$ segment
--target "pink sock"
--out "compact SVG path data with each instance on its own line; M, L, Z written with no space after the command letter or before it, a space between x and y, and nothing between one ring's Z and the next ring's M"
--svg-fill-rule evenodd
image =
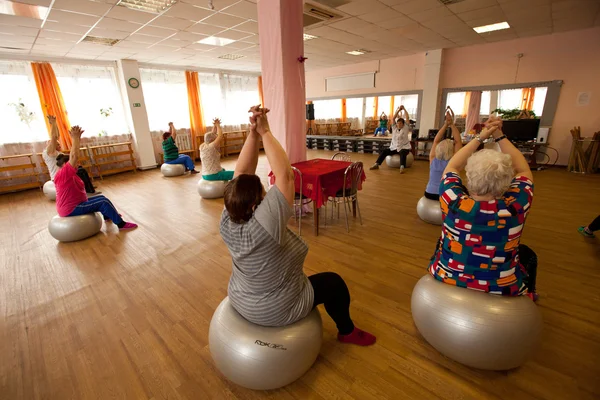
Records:
M370 346L376 342L376 337L373 335L360 329L355 327L353 331L349 334L345 335L338 334L338 341L345 343L349 343L356 344L360 346Z

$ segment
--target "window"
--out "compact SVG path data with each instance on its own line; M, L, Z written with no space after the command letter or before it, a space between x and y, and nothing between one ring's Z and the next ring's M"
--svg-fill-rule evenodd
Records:
M461 115L465 115L464 104L466 92L448 92L446 107L450 106L456 116Z
M363 115L363 103L364 99L362 98L350 98L346 99L346 111L347 121L353 123L352 126L353 129L358 129L362 127L363 123L362 119Z
M482 94L481 98L480 111L480 115L485 115L485 116L489 115L490 111L491 93L490 91L483 91Z
M391 96L379 96L378 99L378 105L377 116L379 117L382 113L382 112L386 114L389 118L390 110Z
M257 77L222 74L220 78L223 108L221 116L223 120L223 125L240 125L249 123L249 116L248 111L251 106L260 103L258 89L258 81ZM201 83L200 90L203 97L205 92ZM212 119L209 115L209 124L212 125Z
M408 95L399 95L395 96L394 101L394 112L399 106L404 105L404 106L408 112L411 119L416 120L417 111L418 105L418 94L412 94Z
M342 104L340 99L333 99L329 100L317 100L313 101L314 106L315 110L315 120L322 120L337 119L341 118Z
M86 66L63 64L52 64L63 98L71 125L79 125L85 130L84 137L99 135L115 135L124 134L129 131L123 110L122 101L116 81L114 67Z
M542 115L548 88L546 87L535 87L535 92L533 106L533 111L535 112L536 116L540 117Z
M373 97L367 97L366 100L366 105L365 118L373 118L373 116L377 114L377 110L375 110L375 101L374 103L375 98ZM375 119L378 119L378 115L377 118Z
M151 131L166 131L168 128L168 123L172 121L177 129L186 128L190 127L187 88L184 71L173 71L149 69L140 69L144 99L146 106L148 116L149 126Z
M500 90L498 93L498 108L507 110L519 108L521 107L522 97L522 89L512 89Z
M0 114L2 118L2 128L0 132L0 144L45 141L49 138L48 130L45 124L40 102L30 64L26 62L10 61L0 61Z

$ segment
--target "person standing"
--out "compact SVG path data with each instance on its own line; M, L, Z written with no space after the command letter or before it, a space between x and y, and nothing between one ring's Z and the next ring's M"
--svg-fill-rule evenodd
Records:
M396 122L392 129L392 138L389 149L385 149L380 153L378 158L374 165L369 169L373 170L378 169L387 156L399 154L401 159L400 166L400 173L403 173L406 166L407 157L412 148L410 141L410 131L408 126L409 114L402 104L395 112L393 120ZM399 117L401 112L404 117Z

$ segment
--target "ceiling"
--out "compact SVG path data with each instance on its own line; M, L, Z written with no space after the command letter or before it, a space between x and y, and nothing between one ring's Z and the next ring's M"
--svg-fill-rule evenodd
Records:
M16 0L22 3L51 7L45 21L24 17L0 14L0 55L18 54L37 59L62 57L93 60L135 59L144 63L187 67L260 72L260 61L256 0L213 0L214 10L210 9L208 0L180 0L164 13L157 15L116 6L117 0ZM330 4L342 18L332 22L325 22L305 28L305 32L319 37L305 42L306 68L316 69L419 53L430 49L458 47L600 26L600 0L465 0L444 6L439 0L309 0L321 6ZM510 29L485 34L476 34L471 28L508 20ZM227 46L218 47L195 43L210 35L236 40ZM79 41L87 35L122 40L112 47ZM356 49L369 50L365 55L353 56L344 53ZM242 58L231 60L218 58L227 54L240 54Z

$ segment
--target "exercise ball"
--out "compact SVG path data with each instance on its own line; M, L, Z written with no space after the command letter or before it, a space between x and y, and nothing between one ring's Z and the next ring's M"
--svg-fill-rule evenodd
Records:
M436 225L442 225L442 214L440 206L439 201L429 199L424 196L422 196L417 205L417 213L422 220L428 223Z
M217 308L212 318L209 329L209 346L212 357L217 367L226 378L243 387L258 390L269 390L286 386L301 377L314 363L320 351L322 340L322 323L320 315L316 307L307 317L290 325L279 327L266 327L253 324L242 317L232 306L227 296Z
M171 164L163 163L161 166L161 173L166 177L171 177L183 175L185 174L185 166L181 164Z
M200 179L198 183L197 188L199 194L202 198L209 199L213 199L220 198L224 196L224 191L226 186L229 181L211 181Z
M101 229L103 221L102 215L99 213L93 213L76 216L62 217L58 216L54 216L49 223L48 228L51 235L60 242L71 242L85 239L98 233Z
M391 168L400 168L400 156L399 154L395 154L386 157L386 164ZM414 158L413 154L409 152L407 156L406 163L406 168L410 168L414 162Z
M56 190L55 185L53 181L47 181L43 186L43 192L44 194L49 200L54 201L56 200Z
M411 304L412 315L417 328L426 341L444 355L458 362L470 367L487 370L508 370L522 365L536 346L542 329L542 320L540 312L534 302L527 296L512 297L496 295L443 283L427 274L419 280L412 293Z

